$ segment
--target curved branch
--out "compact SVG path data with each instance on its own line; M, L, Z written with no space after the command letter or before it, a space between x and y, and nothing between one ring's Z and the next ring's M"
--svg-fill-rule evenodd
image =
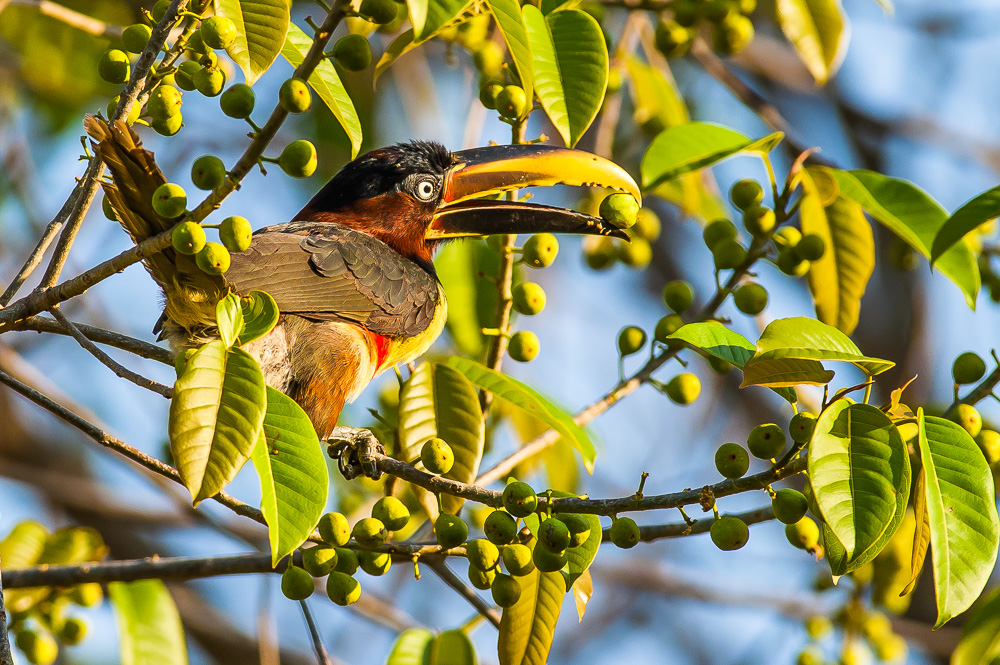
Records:
M170 350L142 340L112 331L78 322L72 323L87 339L123 350L144 358L157 361L166 365L173 365L174 356ZM10 329L16 331L30 331L63 335L70 335L69 331L64 328L57 322L42 316L34 316L12 325Z
M73 10L60 4L46 0L10 0L10 6L23 6L36 9L40 14L53 18L65 24L97 37L101 37L113 40L120 39L123 31L121 26L106 23L100 20Z

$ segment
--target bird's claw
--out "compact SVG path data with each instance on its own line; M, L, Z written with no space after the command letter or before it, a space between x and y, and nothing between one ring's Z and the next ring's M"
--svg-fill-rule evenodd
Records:
M380 479L382 472L377 468L376 455L385 455L385 449L369 429L338 426L333 431L327 441L329 457L337 459L340 472L347 480L351 480L363 474L374 481Z

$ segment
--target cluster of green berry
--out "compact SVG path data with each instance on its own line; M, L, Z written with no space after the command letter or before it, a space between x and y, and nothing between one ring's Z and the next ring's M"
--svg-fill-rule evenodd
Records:
M946 416L961 426L976 440L989 464L1000 469L1000 433L994 430L983 427L983 421L981 415L973 405L959 402ZM985 376L987 367L985 361L977 354L973 352L965 352L956 357L952 367L952 375L956 386L971 384L978 382Z
M497 111L502 119L510 122L526 117L530 109L531 102L508 64L504 62L504 49L497 42L486 40L479 44L472 52L473 63L480 75L479 99L485 108Z
M72 646L80 644L87 637L88 623L84 618L73 616L66 616L65 612L71 604L80 607L95 607L103 601L103 592L99 583L88 583L57 592L25 613L13 613L8 627L18 649L22 651L27 661L33 665L48 665L54 662L58 655L59 645Z
M601 271L609 269L619 262L630 268L641 269L649 265L652 258L652 243L657 240L661 232L661 221L654 211L648 208L640 208L632 195L617 193L605 197L600 203L588 196L581 204L581 210L591 214L595 213L610 223L625 230L629 236L629 242L604 236L586 236L583 240L583 256L588 266L593 270Z
M660 21L655 32L655 43L658 50L667 58L678 58L688 53L702 23L710 27L712 48L721 55L730 56L739 53L752 41L754 34L753 24L747 16L756 9L757 0L674 0L670 5L672 16Z
M803 625L810 643L800 652L796 660L796 665L823 665L831 661L825 660L822 644L832 636L835 624L843 630L844 637L838 663L842 665L866 665L872 661L872 651L879 661L886 663L905 663L908 649L905 639L893 631L891 621L885 614L867 609L855 599L834 616L833 620L826 616L818 615L808 617Z
M541 269L552 265L558 253L559 247L557 238L549 233L539 233L529 237L520 249L514 248L514 252L520 252L519 262L532 268ZM547 300L545 290L536 283L528 281L515 284L511 292L513 310L528 316L537 315L545 306ZM507 354L514 360L520 362L530 362L538 355L540 348L539 339L534 332L524 330L511 334L508 340ZM489 243L496 249L500 246L496 243L502 236L491 236Z

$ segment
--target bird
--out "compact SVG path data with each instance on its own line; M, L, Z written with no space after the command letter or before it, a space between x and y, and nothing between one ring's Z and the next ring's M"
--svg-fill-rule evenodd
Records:
M243 347L258 362L268 385L288 395L304 409L321 440L332 433L345 404L357 398L374 377L398 364L410 362L426 352L444 329L448 303L432 261L435 250L448 241L496 234L549 232L604 235L628 239L623 231L598 218L558 207L497 199L497 194L526 187L561 184L602 186L640 196L639 187L622 167L585 151L537 144L491 146L451 152L437 142L415 141L374 149L346 164L287 222L257 229L246 252L233 254L230 268L222 275L208 275L197 267L193 257L168 248L145 259L145 267L163 292L164 310L154 330L178 353L218 339L215 304L229 293L267 292L281 311L279 321L269 334ZM120 120L111 123L90 115L84 123L95 150L110 170L111 180L101 184L119 222L137 243L173 227L184 218L165 219L152 210L151 195L166 179L134 130Z

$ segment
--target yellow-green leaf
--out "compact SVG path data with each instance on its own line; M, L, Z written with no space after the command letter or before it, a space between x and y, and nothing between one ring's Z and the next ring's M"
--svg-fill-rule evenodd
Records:
M248 85L253 85L256 81L271 65L282 49L290 22L290 3L285 0L215 0L216 13L232 20L236 26L237 35L226 51L243 72Z
M276 303L272 297L264 291L254 290L239 300L243 318L243 326L238 338L240 345L244 345L269 333L278 322L280 314Z
M872 377L895 366L892 361L864 356L850 338L835 327L807 317L794 317L772 321L765 329L756 344L756 354L747 364L745 371L756 362L767 360L788 359L826 360L850 362Z
M1000 587L984 595L971 614L963 627L961 639L951 656L950 665L991 665L1000 661Z
M116 615L120 645L120 665L187 665L188 658L184 634L178 611L168 590L161 580L149 579L130 583L116 582L109 584L109 593Z
M534 90L533 81L532 56L525 22L520 5L516 0L485 0L488 6L492 12L502 35L507 45L512 59L516 68L520 84L528 100L532 100Z
M536 570L529 574L518 578L522 591L519 601L503 611L498 637L498 653L500 665L542 665L546 662L566 590L564 578L561 572L545 573Z
M850 27L848 19L839 0L776 0L775 7L777 20L783 32L795 48L801 60L820 86L834 75L839 68L846 53L850 34Z

